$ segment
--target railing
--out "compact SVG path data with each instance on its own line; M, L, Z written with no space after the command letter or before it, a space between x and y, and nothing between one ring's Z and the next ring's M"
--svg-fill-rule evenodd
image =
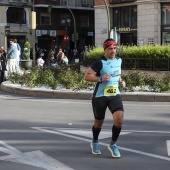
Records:
M159 71L170 71L170 59L167 58L163 59L156 59L150 58L152 59L135 58L126 58L122 59L122 69L127 70L142 70Z
M36 0L35 3L36 4L43 4L54 5L61 6L76 7L80 7L89 8L93 8L94 4L94 0L90 0L86 1L88 3L82 3L82 2L81 0L75 1L68 1L54 0L56 1L50 0Z
M161 57L161 59L157 58L158 59L152 58L148 59L142 58L123 58L122 61L122 69L125 70L140 70L157 71L170 71L170 59L166 58L162 59ZM93 61L97 59L95 58L85 58L83 56L81 60L80 60L84 66L90 66Z

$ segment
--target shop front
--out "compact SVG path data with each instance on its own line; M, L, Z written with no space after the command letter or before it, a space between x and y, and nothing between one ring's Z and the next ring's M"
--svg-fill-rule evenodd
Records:
M162 44L166 45L170 45L170 3L162 3L161 8L161 30Z
M125 27L123 28L118 28L118 34L120 37L120 45L137 45L137 28Z
M113 10L113 28L116 28L118 36L118 43L121 45L137 45L137 6L135 5L133 6L127 6L112 8Z

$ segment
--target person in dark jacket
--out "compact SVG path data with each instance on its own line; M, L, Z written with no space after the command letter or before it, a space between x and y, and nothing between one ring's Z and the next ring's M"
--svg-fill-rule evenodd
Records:
M6 61L7 63L6 57L6 53L3 47L0 47L0 83L1 83L6 80L5 73L6 69L7 71L6 66Z

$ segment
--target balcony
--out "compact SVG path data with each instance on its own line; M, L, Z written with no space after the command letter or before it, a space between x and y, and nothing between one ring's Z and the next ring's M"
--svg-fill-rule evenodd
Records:
M138 0L109 0L109 3L112 4L125 3L134 2Z
M13 3L11 2L18 3L31 3L33 1L31 0L0 0L0 3Z
M0 4L2 5L6 5L19 6L24 6L22 5L27 6L33 5L32 4L32 0L0 0Z
M72 2L68 0L69 1L55 0L56 1L52 0L35 0L35 4L41 4L52 5L61 6L65 5L63 6L76 7L91 8L93 8L94 4L94 0L87 0L86 3L79 1L81 0L73 1Z

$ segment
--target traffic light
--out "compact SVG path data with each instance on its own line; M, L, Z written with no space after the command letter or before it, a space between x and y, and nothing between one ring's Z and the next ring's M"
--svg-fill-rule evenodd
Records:
M5 26L5 35L7 35L5 36L10 35L10 26Z
M56 43L56 39L54 37L52 41L54 42L52 43Z

